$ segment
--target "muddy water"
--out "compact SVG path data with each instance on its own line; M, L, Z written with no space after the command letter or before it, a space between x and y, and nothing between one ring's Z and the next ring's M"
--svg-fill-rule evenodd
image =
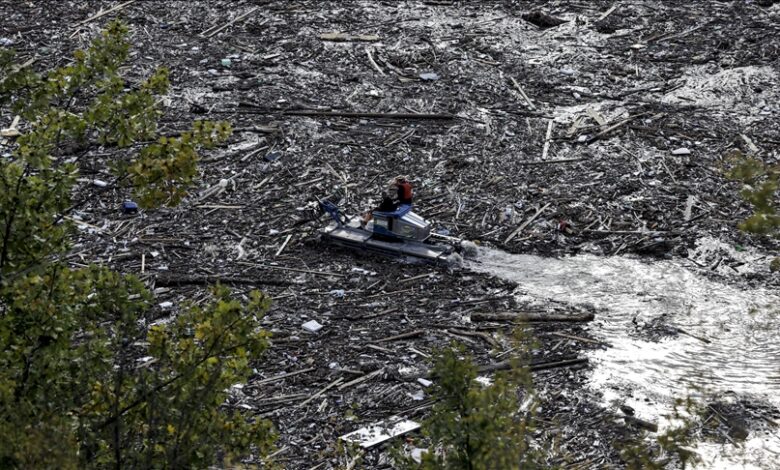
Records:
M516 281L519 285L517 294L522 300L543 301L547 299L574 304L591 304L598 308L597 318L589 327L594 336L611 344L612 348L591 353L590 358L594 368L591 385L603 393L606 405L628 404L636 409L639 416L663 422L662 416L670 411L673 399L688 396L734 395L752 398L780 406L780 313L780 296L775 292L762 288L748 288L732 271L733 279L712 280L701 275L695 264L687 260L667 260L651 261L627 257L604 257L585 255L556 259L510 254L492 249L482 249L476 261L466 262L469 269ZM757 436L740 450L749 449L747 460L755 463L744 468L763 467L766 462L779 462L780 440L776 437ZM714 451L703 444L706 468L733 468L736 463L714 455L734 452ZM647 324L666 324L666 331L678 328L689 334L648 336ZM740 269L751 270L750 262Z

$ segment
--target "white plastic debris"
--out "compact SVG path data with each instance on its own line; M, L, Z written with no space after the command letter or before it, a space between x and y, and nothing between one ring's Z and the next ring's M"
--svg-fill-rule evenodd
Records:
M421 427L419 423L396 416L393 416L385 420L373 424L344 435L340 437L341 440L356 443L365 449L369 448L393 438L418 429Z
M96 179L92 181L93 185L97 187L104 188L108 186L108 183L104 181L99 179Z
M315 320L310 320L302 325L302 328L310 332L315 333L322 329L323 325L319 323Z
M484 386L490 386L494 383L493 382L492 378L487 376L479 376L474 379L474 380Z
M672 156L673 155L687 155L691 154L691 150L687 148L683 147L671 151Z
M172 307L173 306L173 302L169 301L166 301L159 304L160 308L164 309L168 309Z
M432 381L422 378L418 378L417 381L420 384L424 387L430 387L433 383Z
M410 454L411 457L416 463L421 464L422 462L422 455L428 452L428 450L424 448L418 448L414 447L416 448L411 449Z

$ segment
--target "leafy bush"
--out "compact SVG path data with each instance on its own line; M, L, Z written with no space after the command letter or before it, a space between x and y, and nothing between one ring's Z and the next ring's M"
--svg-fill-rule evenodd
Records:
M86 51L76 51L71 64L41 74L14 63L13 51L0 50L0 109L20 115L23 124L10 158L0 158L0 436L0 468L203 468L216 463L226 464L252 452L267 453L274 436L269 423L222 409L231 386L247 380L252 371L250 364L267 349L266 333L260 329L260 319L269 306L269 299L257 291L239 302L225 288L215 287L212 301L205 306L183 305L173 320L161 320L151 303L152 297L137 277L119 274L104 267L70 268L67 260L73 227L66 215L80 204L72 202L80 166L89 158L85 150L96 144L110 146L128 156L110 162L118 184L128 184L145 207L178 203L197 174L198 151L225 141L231 130L226 123L196 122L191 130L175 138L157 136L157 123L168 84L168 70L161 68L139 84L129 84L119 72L130 50L123 23L111 23ZM139 144L140 152L128 151Z

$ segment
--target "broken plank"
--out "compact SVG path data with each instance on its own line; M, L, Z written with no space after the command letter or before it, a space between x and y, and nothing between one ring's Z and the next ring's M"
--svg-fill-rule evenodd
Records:
M227 22L227 23L216 29L213 27L201 33L200 36L210 38L214 36L225 29L239 21L244 19L259 9L260 7L258 6L239 16ZM265 19L264 23L269 20Z
M521 161L515 162L516 165L525 166L541 165L569 163L587 160L586 158L580 158L557 159L551 160L531 160Z
M322 41L339 42L376 42L380 40L380 37L376 35L352 35L344 33L338 32L321 33L319 37Z
M274 256L277 257L280 255L285 248L293 235L292 233L288 234L285 240L277 251Z
M287 378L306 373L316 370L317 369L314 367L304 369L293 372L287 373L264 379L251 383L250 386L256 386L260 385L279 381Z
M349 382L343 384L338 387L338 390L343 390L347 388L361 383L369 380L380 375L384 372L384 368L380 368L380 369L364 375L360 377Z
M415 281L420 279L433 277L433 273L427 273L404 279L398 281L398 284Z
M376 340L372 341L375 343L389 342L398 340L402 339L406 339L414 337L419 336L426 332L423 330L416 330L409 332L405 333Z
M372 55L370 47L366 47L365 50L366 53L370 64L380 75L384 76L385 74L384 72L375 61Z
M546 160L547 155L549 151L550 143L554 123L553 119L549 120L545 136L541 158L542 161Z
M86 24L102 17L113 12L118 11L131 4L136 2L138 0L130 0L118 5L113 7L107 10L103 11L91 16L75 25L74 30Z
M537 210L535 214L524 222L514 231L506 238L504 242L505 244L512 240L512 239L524 229L532 222L545 210L552 204L548 203L541 208Z
M391 350L386 348L371 344L368 344L364 347L388 354L394 354L394 351Z
M590 144L600 139L615 130L626 125L627 124L640 117L650 114L649 112L645 112L624 119L608 127L602 131L596 134L585 141L586 144Z
M311 396L306 400L298 405L298 407L302 407L309 403L313 400L320 396L332 388L340 384L345 380L341 377L336 380L317 392Z
M535 110L536 108L520 85L515 79L514 77L510 77L510 79L513 84L517 90L519 92L530 108L531 110Z

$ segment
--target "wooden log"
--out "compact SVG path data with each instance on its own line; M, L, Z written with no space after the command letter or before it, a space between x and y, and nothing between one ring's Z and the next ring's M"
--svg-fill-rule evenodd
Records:
M514 231L505 239L504 243L506 244L510 241L531 223L543 212L552 204L548 203L542 207L537 210L536 213L524 222Z
M511 321L524 323L533 322L585 322L592 321L595 316L592 312L569 314L543 313L538 312L499 312L495 313L471 313L471 321Z
M338 387L338 390L343 390L350 387L372 379L373 378L378 376L384 372L384 368L380 368L380 369L364 375L353 380L349 382L343 384Z
M690 333L678 327L674 327L679 333L693 338L703 342L710 345L711 341L709 339L699 336Z
M585 141L586 144L590 144L602 138L610 133L615 130L631 122L640 117L650 114L649 112L644 112L624 119L616 123L611 125L602 131L596 134Z
M529 370L534 371L546 370L551 369L565 367L587 363L589 359L578 357L574 358L547 362L532 363L527 366ZM509 361L502 361L497 363L484 365L478 368L478 373L485 373L503 370L507 370L511 368L513 364Z
M298 405L298 407L302 407L306 405L332 388L339 385L345 380L342 376L336 380L312 395L306 400Z
M211 275L188 275L171 273L162 276L158 275L154 284L159 287L165 287L189 285L206 285L219 283L226 284L259 285L264 285L285 286L291 283L283 280L274 280L254 278Z
M286 373L272 377L253 382L249 386L253 387L282 380L287 378L306 373L316 370L315 366L308 368L292 372Z
M457 117L451 114L441 113L388 113L366 112L327 111L305 110L290 110L282 112L285 115L291 115L317 117L334 117L357 118L376 118L399 119L445 120L451 120Z
M239 21L244 19L259 9L260 7L258 6L239 16L229 21L225 24L221 26L209 28L208 30L204 31L200 34L201 37L210 38L232 25ZM268 21L267 18L263 24Z
M519 161L515 162L516 165L525 166L543 165L552 164L559 164L575 162L587 160L586 158L580 158L557 159L553 160L531 160Z
M346 277L346 275L337 273L318 271L296 268L287 267L283 266L271 265L239 261L236 263L248 266L264 269L269 269L289 271L329 277Z
M480 332L472 331L450 328L448 331L454 334L459 335L467 336L476 337L480 338L496 349L500 349L500 344L493 337L488 334L484 332Z
M554 123L554 120L550 119L548 122L545 138L543 144L543 149L541 157L541 160L546 160L550 145L551 135L552 137L552 131Z
M623 418L625 422L647 430L653 432L657 432L658 428L657 424L647 421L631 416L625 415Z
M104 11L102 11L80 22L73 26L74 30L90 22L100 18L106 15L122 9L127 6L136 2L138 0L130 0Z
M535 110L536 108L525 92L520 85L516 80L514 77L510 77L510 79L513 84L526 102L530 108L531 110Z
M373 341L374 343L378 343L387 342L410 338L414 337L419 336L426 332L423 330L417 330L405 333L380 339Z
M579 336L564 333L556 332L552 332L551 335L583 342L589 343L609 346L609 343L607 343L600 341Z
M366 47L365 50L366 53L370 64L380 75L384 76L385 74L384 72L375 61L372 55L370 47Z

